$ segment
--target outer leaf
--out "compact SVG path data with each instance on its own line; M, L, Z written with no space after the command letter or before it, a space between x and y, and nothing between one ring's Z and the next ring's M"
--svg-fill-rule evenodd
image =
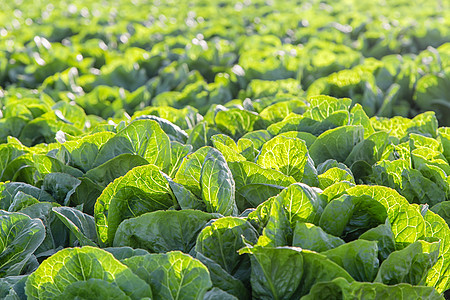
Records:
M169 178L166 178L169 183L169 185L181 208L182 209L194 209L199 210L206 211L206 206L204 202L200 199L199 199L186 188L181 184L175 182Z
M318 223L320 217L326 204L319 196L316 190L302 183L295 183L282 191L277 197L280 201L284 209L291 228L294 228L297 222L299 221L303 222Z
M448 162L450 159L450 127L440 127L442 128L438 128L438 135L440 140L442 144L443 149L443 153L447 160Z
M221 134L212 137L211 140L213 141L214 147L218 149L223 155L227 161L228 162L232 162L245 161L246 159L245 157L240 154L236 144L231 138L225 135Z
M73 140L63 143L61 147L68 151L70 154L70 165L80 169L85 172L91 169L98 154L99 149L111 138L115 135L111 132L99 132L93 134L87 135L80 139Z
M36 199L36 198L21 191L19 191L14 197L13 201L7 211L14 212L18 211L26 207L40 202Z
M333 168L337 168L345 171L351 174L351 170L343 163L337 162L337 161L333 159L329 159L325 161L317 166L317 172L320 176L321 175Z
M440 142L439 140L424 136L419 134L411 133L409 136L409 143L411 151L417 148L423 147L428 148L429 148L434 151L441 152L441 153L444 151L442 138ZM439 130L438 130L438 132L444 132Z
M53 212L52 208L59 205L56 203L40 202L22 209L20 212L27 215L32 219L36 218L41 220L45 227L45 239L39 247L35 252L36 257L45 257L49 256L54 253L56 248L58 250L67 245L69 238L69 232L66 227Z
M241 211L247 208L257 206L269 198L276 195L284 188L295 182L293 178L285 175L278 171L265 169L255 163L247 162L230 162L229 166L236 184L236 200Z
M338 127L343 126L347 124L349 119L349 112L345 110L338 110L328 115L325 119L321 120L316 120L304 115L289 114L283 121L270 125L267 129L269 133L273 135L277 135L286 132L292 131L307 132L312 134L318 136L328 130Z
M166 133L171 141L176 141L181 143L185 143L188 138L188 137L187 133L178 126L179 125L174 124L166 119L152 115L143 115L145 116L140 116L135 119L136 120L153 120L157 122L160 126L162 130Z
M176 203L172 195L167 181L158 168L152 165L145 165L133 169L123 176L116 179L105 188L95 204L95 220L96 220L99 242L110 245L113 241L116 229L122 221L128 218L137 216L155 210L167 209Z
M223 300L221 299L228 300L234 300L239 299L218 288L214 287L214 288L208 291L205 295L203 299L206 300Z
M346 243L338 237L333 236L327 233L320 227L310 223L297 222L293 234L293 241L292 245L295 247L300 247L300 248L318 252L321 252L335 248Z
M426 285L435 287L437 291L442 293L448 289L450 285L450 230L442 218L430 211L427 211L424 217L426 226L426 236L429 237L440 238L439 256L437 262L428 273L426 280Z
M41 300L50 299L55 299L62 296L65 290L74 284L79 287L79 282L88 281L91 279L97 279L112 283L123 291L126 295L132 299L141 299L147 297L152 297L152 292L148 284L137 276L131 270L114 258L112 254L100 249L87 246L82 248L68 248L60 251L43 262L36 271L28 278L25 289L28 299L37 299Z
M296 138L290 138L280 135L272 139L264 144L258 157L257 162L260 165L265 168L269 168L277 170L286 175L291 176L298 182L302 180L306 163L308 158L308 151L304 141Z
M414 167L419 169L421 165L427 164L435 166L441 168L446 174L450 174L450 167L444 155L440 152L427 147L420 147L413 150L411 148L411 156Z
M91 278L86 281L81 281L75 282L65 288L63 292L60 296L63 299L82 299L86 300L107 299L112 299L125 300L132 299L123 292L117 285L102 279Z
M117 178L124 175L129 171L135 167L148 164L147 160L138 155L126 153L125 154L121 154L111 159L99 166L88 171L88 172L84 175L95 183L104 188L111 182Z
M198 113L196 109L190 106L187 106L182 109L177 109L170 106L157 106L155 105L147 107L144 110L136 111L132 118L143 115L154 115L165 119L175 124L184 129L192 129L201 117Z
M282 247L276 248L255 246L257 247L245 248L238 253L250 253L251 257L252 273L251 278L252 296L258 299L288 299L293 296L300 283L303 274L302 270L304 269L303 258L300 248L287 248Z
M310 109L305 114L309 117L315 120L323 120L330 116L334 112L342 110L348 110L352 102L350 98L344 98L338 99L330 96L321 95L309 97Z
M184 159L177 172L175 176L174 181L184 186L188 189L196 196L201 199L202 195L201 183L200 181L202 169L203 164L206 158L209 153L214 148L208 147L202 147L195 152L189 155Z
M149 252L145 250L141 249L134 249L130 247L107 247L109 248L104 248L102 249L110 253L117 259L122 262L125 259L136 256L141 256L149 254Z
M55 207L51 209L57 216L68 228L75 236L78 240L81 246L97 246L97 234L96 230L94 217L83 213L76 209L68 207Z
M319 182L319 186L321 189L325 189L335 183L345 181L352 183L355 183L355 181L352 175L352 174L345 170L335 167L332 168L327 170L325 173L318 175Z
M270 200L270 207L269 212L267 216L268 219L263 230L263 234L259 237L257 245L261 246L271 246L269 247L287 246L292 244L292 229L281 199L276 197L267 201L268 203Z
M375 281L391 285L401 283L409 283L413 285L421 285L425 283L427 273L437 261L439 254L439 242L434 242L430 243L419 240L401 250L391 253L390 255L381 265Z
M279 135L285 136L291 138L297 138L304 141L305 143L308 148L312 145L317 138L317 137L307 132L293 131L290 131L282 133Z
M0 147L0 178L3 182L4 181L11 179L5 172L9 164L17 158L25 154L25 150L19 149L23 147L11 144L2 144Z
M192 146L188 144L184 145L180 143L175 141L171 141L170 146L171 144L171 165L169 169L167 169L167 173L171 178L175 175L181 164L183 160L192 150Z
M34 179L38 180L43 179L44 176L51 173L65 173L72 176L77 178L82 176L83 172L73 167L67 165L55 158L48 155L40 154L33 154L34 167L37 171L34 176L37 177Z
M249 209L244 212L249 212L247 217L247 221L249 221L254 227L258 229L258 232L262 232L263 228L267 225L269 218L273 202L274 202L275 198L275 196L274 196L265 201L256 207L256 209Z
M225 216L233 215L237 215L238 212L235 200L235 183L231 172L222 154L217 150L212 148L206 157L202 167L200 180L202 192L202 198L206 205L207 211L213 213L217 212Z
M350 125L362 125L364 128L364 138L366 138L370 136L370 135L374 133L374 130L371 124L370 125L370 120L363 108L360 104L356 103L353 107L350 112Z
M235 138L241 138L244 134L253 130L253 125L259 118L258 114L249 111L237 109L229 109L231 110L221 111L217 112L214 120L217 128L225 133L230 135Z
M355 145L356 145L363 140L364 128L360 125L349 125L347 126L342 126L338 128L329 130L320 135L310 148L309 152L312 158L317 165L331 158L336 160L339 162L344 162L352 151Z
M196 253L196 258L202 262L208 269L210 274L210 277L214 287L217 287L226 292L233 295L239 299L249 299L250 297L249 292L243 282L237 279L233 276L228 273L216 262L204 256L200 253Z
M321 253L345 269L355 280L364 282L371 282L375 279L379 266L377 242L361 240L357 240L341 245L333 249Z
M214 135L220 133L215 130L209 127L206 122L200 122L193 128L191 132L187 141L187 144L192 145L194 151L202 147L207 146L211 146L211 137Z
M304 101L299 100L290 100L288 101L284 101L273 104L267 107L260 112L261 118L269 124L281 121L291 112L299 114L303 114L307 108Z
M301 296L306 295L310 290L316 283L329 281L339 277L345 278L348 282L353 282L354 280L344 269L329 259L325 256L308 250L302 250L303 262L303 275L299 286L296 292L296 295Z
M313 286L309 294L301 298L303 300L326 300L335 297L339 297L343 299L362 299L366 300L385 299L416 299L439 300L443 300L443 298L433 287L415 286L403 283L391 286L380 283L356 282L348 283L344 278L337 278L331 281L318 283Z
M129 153L141 156L151 164L155 165L162 169L167 168L170 164L171 157L170 150L170 142L168 137L164 132L156 121L150 120L138 120L133 122L115 135L115 136L107 141L101 148L95 161L94 166L98 166L119 155L125 153Z
M25 291L24 292L25 285L28 275L21 276L8 276L0 279L0 297L5 300L26 300Z
M346 240L352 240L358 238L362 233L371 228L383 223L386 219L387 215L385 207L375 200L368 196L358 196L358 197L344 195L331 201L325 208L323 214L321 215L319 224L325 231L336 236L341 236Z
M213 219L212 215L204 212L192 210L184 210L180 211L157 211L145 214L141 216L123 221L117 230L114 240L114 247L127 246L148 250L150 252L161 253L174 250L178 250L189 253L194 246L197 236L209 220Z
M40 201L54 202L55 200L50 194L43 190L37 188L31 185L19 182L8 182L0 185L1 196L0 201L0 209L7 210L12 203L16 194L20 191L33 197Z
M450 227L450 201L445 201L437 204L430 208L430 210L436 214L438 214Z
M263 145L266 142L272 138L272 135L266 130L257 130L248 133L243 136L242 138L245 138L250 140L253 142L255 149L260 150Z
M325 189L323 191L321 195L323 198L329 202L332 200L337 198L341 196L346 193L346 190L354 186L355 186L355 184L347 181L341 181L343 182L338 182L333 184Z
M31 256L44 240L45 236L45 229L43 223L37 219L31 219L28 216L21 213L11 213L1 210L0 211L0 277L20 275L20 272Z
M345 161L345 164L349 166L358 161L364 161L372 165L381 159L381 157L389 141L388 137L388 133L381 131L373 134L369 136L364 140L359 143L353 148L348 156Z
M124 263L137 275L151 286L155 300L174 299L189 299L202 300L206 292L212 285L207 268L202 263L188 255L176 251L163 254L150 254L143 256L137 256L124 260Z
M70 201L70 197L74 194L76 190L81 183L80 180L68 174L62 173L49 173L44 178L43 185L43 189L50 193L57 202L63 205L69 205Z
M249 139L245 138L242 138L238 140L237 145L240 155L244 157L247 161L255 161L255 158L258 152L255 148L254 142Z
M395 239L396 243L402 243L409 244L414 242L424 235L425 231L425 222L418 209L412 206L411 207L405 198L404 198L394 190L386 187L378 186L370 186L358 185L347 190L348 194L357 196L366 195L371 197L382 204L386 209L387 213Z
M239 256L237 251L245 246L242 238L252 243L256 243L258 234L251 224L243 219L232 217L227 217L223 218L220 218L210 225L204 228L197 237L196 248L196 252L200 253L206 257L211 259L220 264L223 269L232 275L236 273L241 265L248 263L249 258L246 256Z
M391 226L387 218L385 224L382 224L374 228L370 229L361 235L359 238L360 239L372 241L376 241L378 245L378 256L381 262L385 260L395 249L395 242L393 233L391 229Z
M429 179L424 177L420 171L413 169L409 170L402 170L401 175L402 187L400 191L403 196L413 203L427 204L434 205L446 200L446 195L445 190L443 190L435 183Z
M80 184L71 198L72 205L81 205L84 212L94 216L94 207L97 200L105 188L95 183L87 177L82 177L78 179L82 182Z

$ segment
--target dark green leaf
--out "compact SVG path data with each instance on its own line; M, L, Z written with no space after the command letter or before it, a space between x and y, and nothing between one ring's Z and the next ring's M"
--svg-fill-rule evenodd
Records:
M115 235L114 242L115 247L127 246L144 249L150 252L163 253L168 251L177 250L189 253L195 245L197 236L209 220L213 219L212 215L204 212L192 210L184 210L180 211L157 211L144 214L138 217L129 219L122 222L119 226Z
M128 266L133 272L150 285L153 292L154 299L158 300L169 299L192 299L201 300L207 291L212 285L207 268L202 263L186 254L176 251L163 254L150 254L143 256L137 256L130 258L124 260L124 264Z

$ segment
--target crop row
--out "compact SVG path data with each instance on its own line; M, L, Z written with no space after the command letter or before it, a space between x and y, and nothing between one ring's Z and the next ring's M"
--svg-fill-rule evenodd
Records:
M8 1L0 14L0 298L11 299L375 299L441 299L450 286L450 164L449 81L450 75L449 10L445 2L420 1L420 8L402 0L379 3L356 1L194 1L190 3L131 1L96 2L85 0L74 3L45 1Z

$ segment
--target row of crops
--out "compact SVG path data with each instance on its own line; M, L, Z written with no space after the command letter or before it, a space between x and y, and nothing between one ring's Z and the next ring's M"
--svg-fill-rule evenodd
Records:
M450 6L444 1L381 1L260 1L121 1L14 1L1 1L0 18L0 299L302 299L442 299L450 284L450 126L450 71Z

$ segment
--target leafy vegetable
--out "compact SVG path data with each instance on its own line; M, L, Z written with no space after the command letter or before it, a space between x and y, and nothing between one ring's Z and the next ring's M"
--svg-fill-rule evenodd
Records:
M112 285L113 291L120 289L122 293L117 294L119 297L124 294L132 299L141 299L145 297L151 297L152 293L150 286L148 285L128 268L113 257L112 254L100 249L87 246L82 248L69 248L60 251L42 263L36 272L29 276L25 287L26 294L29 299L50 299L64 295L68 296L82 292L90 287L100 285L100 289L110 290Z
M114 247L127 246L135 248L141 248L151 252L162 253L174 250L178 250L187 253L194 247L197 236L206 224L213 216L207 213L191 210L184 210L182 211L157 211L144 214L138 217L129 219L122 222L117 229L114 240Z
M135 217L147 212L154 211L161 209L167 209L176 203L172 195L168 184L161 172L155 165L145 165L133 169L123 176L116 179L105 188L95 204L95 217L99 238L99 242L103 243L112 244L116 230L122 221L128 218Z
M124 260L124 264L128 266L137 276L149 284L152 289L154 298L157 299L202 299L207 290L211 287L211 282L207 268L200 261L180 252L176 251L165 254L149 254L142 256L135 256Z
M35 251L43 241L45 236L45 229L43 224L40 220L31 218L21 213L12 213L0 210L1 230L0 239L1 243L0 252L0 277L21 275L22 270Z
M201 1L153 1L149 11L148 1L80 1L3 1L0 18L0 228L0 299L292 299L441 299L450 292L450 239L448 204L450 197L450 137L449 116L450 42L449 7L445 1L377 1Z

